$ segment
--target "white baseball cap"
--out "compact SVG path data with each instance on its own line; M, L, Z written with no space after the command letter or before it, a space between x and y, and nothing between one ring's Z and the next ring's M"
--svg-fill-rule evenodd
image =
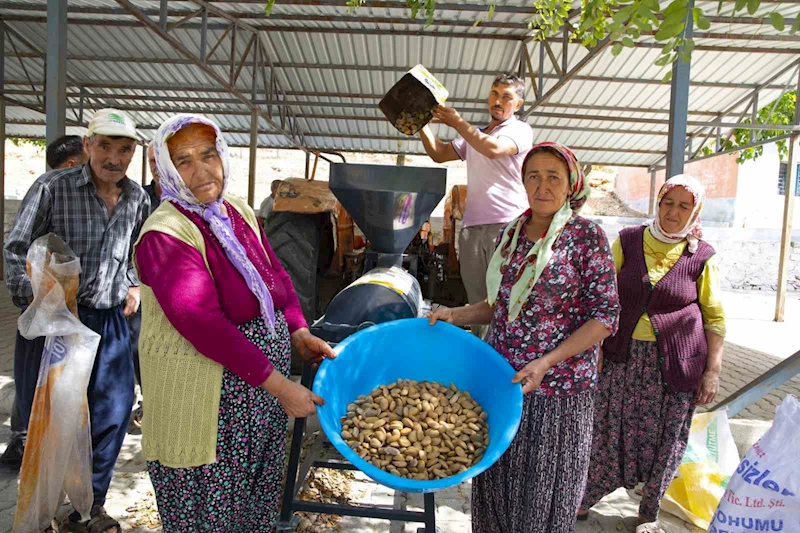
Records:
M88 136L98 135L127 137L133 139L137 139L136 134L136 125L132 118L124 112L112 108L108 108L97 111L94 115L88 127Z

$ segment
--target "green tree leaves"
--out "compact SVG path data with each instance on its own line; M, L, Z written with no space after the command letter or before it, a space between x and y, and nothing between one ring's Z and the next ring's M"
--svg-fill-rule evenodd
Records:
M789 91L776 100L768 104L759 110L757 116L757 124L789 125L793 124L796 104L796 95L794 91ZM729 150L734 149L740 146L745 146L750 143L750 129L734 129L730 140L723 143L722 150ZM755 160L764 153L762 145L741 150L737 159L738 164L750 160ZM755 135L756 141L769 139L789 133L789 130L757 130ZM785 140L776 142L780 157L784 160L788 155L788 146ZM710 146L705 146L701 152L705 155L710 155L714 153L714 149ZM747 124L751 123L751 118L741 121Z

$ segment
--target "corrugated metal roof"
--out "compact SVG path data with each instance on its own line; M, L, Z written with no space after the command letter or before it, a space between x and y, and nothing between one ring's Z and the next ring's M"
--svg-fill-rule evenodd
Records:
M519 71L521 49L527 48L536 82L541 68L545 93L558 83L560 87L527 118L538 140L555 140L572 146L584 162L648 166L666 153L670 86L660 82L667 70L653 65L661 50L648 35L615 58L608 47L564 81L547 55L540 67L539 43L529 41L530 2L518 0L499 1L493 20L474 26L475 19L486 18L485 6L463 0L440 2L434 25L424 26L422 15L412 21L402 2L369 3L354 13L332 0L318 0L316 6L297 0L277 0L271 17L264 16L262 0L210 3L206 51L216 50L204 69L134 17L122 4L111 0L70 0L68 35L68 119L74 125L85 124L95 108L114 105L133 115L146 139L165 118L178 111L206 113L220 124L232 145L249 145L250 107L209 75L230 79L230 16L245 26L256 28L285 98L282 105L293 112L306 147L323 150L422 153L420 141L398 134L377 109L379 99L411 66L422 62L450 90L450 102L469 121L478 125L487 120L486 95L496 73ZM697 34L691 74L689 133L713 132L701 124L714 120L734 123L754 89L800 58L800 39L760 21L777 9L790 23L800 12L800 2L764 2L756 15L732 15L733 3L695 2L713 20L712 29ZM43 136L44 44L46 40L46 0L0 0L0 15L11 30L5 39L5 85L9 136ZM259 146L290 147L294 144L282 131L277 96L265 87L261 68L254 69L251 54L241 69L234 87L249 99L253 74L258 81L257 104L265 112L259 123ZM201 43L200 17L196 17L167 32L193 55L199 56ZM758 94L761 106L793 87L798 74L791 68ZM200 9L204 2L170 1L168 22L173 25ZM592 53L574 42L567 46L568 73ZM133 5L157 24L160 1L134 0ZM237 58L249 49L249 32L239 28L235 45ZM560 68L563 48L560 38L548 43ZM443 126L433 126L440 138L451 138L455 132ZM526 101L535 102L530 76L526 76Z

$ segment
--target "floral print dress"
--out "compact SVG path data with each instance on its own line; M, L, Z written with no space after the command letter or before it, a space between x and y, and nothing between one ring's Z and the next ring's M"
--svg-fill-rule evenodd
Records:
M590 319L596 319L613 334L616 330L619 311L615 266L606 236L599 226L580 216L574 216L566 225L556 243L553 255L517 320L508 322L508 303L512 287L527 254L534 242L525 237L523 231L514 257L503 277L491 327L488 342L518 370L553 350ZM597 364L598 346L593 347L560 363L548 371L540 387L533 394L549 396L568 396L593 389L597 379Z
M148 462L148 471L156 492L158 506L165 533L240 533L273 533L278 517L283 481L288 425L288 417L277 399L260 388L250 386L239 377L226 369L223 376L218 425L217 462L200 467L184 468L169 468L156 461ZM238 327L248 340L262 350L275 366L274 370L289 378L291 349L291 342L286 320L281 310L276 310L275 334L269 332L262 317L258 317Z
M529 533L569 533L574 530L575 518L586 480L590 456L594 410L593 390L597 376L597 350L595 346L551 368L539 388L525 397L521 427L509 449L493 467L474 480L472 501L473 533L504 533L522 531ZM508 322L508 308L511 289L528 252L534 243L526 238L520 238L515 254L503 275L488 342L518 370L530 362L549 353L590 319L596 319L612 333L616 331L619 311L614 264L606 236L598 226L582 217L572 216L554 245L554 253L516 321Z

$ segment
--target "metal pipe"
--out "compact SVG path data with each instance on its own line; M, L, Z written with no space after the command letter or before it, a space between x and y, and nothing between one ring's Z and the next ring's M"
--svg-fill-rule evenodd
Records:
M202 62L206 62L207 43L208 25L208 10L204 7L202 14L201 22L201 26L200 57Z
M167 31L168 9L168 0L160 0L159 19L159 24L162 30L166 32Z
M684 62L680 56L673 64L672 71L668 144L666 158L666 179L682 173L684 167L688 113L688 107L690 80L690 62ZM683 37L690 40L693 34L693 23L692 10L694 6L694 0L690 0L688 8ZM679 56L684 51L681 49Z
M46 140L48 145L65 134L66 120L66 76L67 20L67 0L47 0L47 62L46 69L48 82L46 86Z
M0 252L4 251L5 243L5 151L6 129L5 97L4 76L0 76ZM5 43L6 25L4 21L0 18L0 73L5 73ZM4 280L4 260L0 260L0 280Z
M147 170L148 164L148 160L147 155L148 147L144 142L141 146L142 150L142 161L141 182L141 186L145 187L146 183Z
M544 75L544 58L545 52L544 47L544 43L540 41L539 46L539 58L538 75L540 94L545 94ZM537 97L537 101L539 100Z
M255 207L256 166L257 162L258 134L258 111L254 108L251 113L250 147L249 156L249 170L248 193L248 202L251 207Z

